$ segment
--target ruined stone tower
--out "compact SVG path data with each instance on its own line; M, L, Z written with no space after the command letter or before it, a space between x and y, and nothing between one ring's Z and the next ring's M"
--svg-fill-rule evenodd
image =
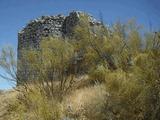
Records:
M26 27L21 30L18 34L18 60L22 59L21 58L21 52L23 49L30 48L35 48L35 49L39 47L40 42L43 37L54 36L61 37L65 37L70 36L73 30L73 27L79 23L77 22L81 19L80 16L86 14L84 15L88 15L89 21L91 26L96 27L94 26L99 26L102 24L96 20L91 16L83 12L78 11L74 11L70 13L68 14L70 15L66 16L60 14L56 16L43 16L37 19L30 21L26 26ZM21 70L17 73L23 75L24 79L27 78L27 71Z

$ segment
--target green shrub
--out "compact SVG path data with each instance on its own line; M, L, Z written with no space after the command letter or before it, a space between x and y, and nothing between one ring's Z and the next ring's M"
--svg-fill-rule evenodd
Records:
M109 70L102 65L98 65L97 67L89 72L89 76L91 81L96 82L100 82L100 83L105 81L106 77L107 74Z
M112 72L107 75L108 76L106 79L106 89L108 93L108 95L106 99L106 109L105 111L108 117L114 119L125 120L129 118L130 120L134 120L137 119L142 120L143 118L143 111L142 113L143 104L141 104L143 95L142 95L145 88L144 87L141 83L134 78L134 75L125 73L121 70L117 70L119 71Z
M34 87L27 91L25 90L20 90L24 92L20 94L19 95L17 100L11 107L11 111L19 113L18 114L18 118L21 120L27 118L34 120L61 120L63 116L63 107L59 101L55 98L48 98L46 94L43 93L40 89L35 86L32 86Z
M15 111L19 113L19 119L25 119L29 113L30 115L30 119L36 120L59 120L66 116L64 110L62 103L65 96L75 92L72 88L73 84L77 82L81 83L77 89L82 89L78 95L82 98L83 94L92 102L87 102L83 107L87 111L83 111L82 114L89 120L130 120L160 120L159 110L160 112L160 32L149 33L144 37L141 36L140 27L138 26L132 21L126 24L117 23L110 28L106 28L103 24L97 28L99 33L90 32L90 25L85 16L84 17L75 28L73 37L66 39L49 37L43 39L38 50L28 50L23 52L22 61L19 62L26 63L29 65L28 83L21 85L26 88L22 91L21 95L13 106L11 106L11 111ZM0 67L6 71L7 75L0 74L1 77L19 81L19 79L23 81L23 75L17 78L16 73L16 61L13 56L14 56L13 50L11 49L3 49L0 58ZM94 85L97 90L93 90L87 80L81 81L79 80L76 68L80 67L80 72L87 75L92 83L99 83ZM101 92L97 87L101 84L105 86L105 95L102 95ZM19 64L19 67L26 68L25 64ZM82 115L80 110L73 115ZM101 94L98 98L94 97L96 91L96 95ZM83 86L82 81L86 86L86 88L81 86ZM77 120L79 116L74 116ZM37 76L34 76L36 72ZM84 103L85 99L82 100Z

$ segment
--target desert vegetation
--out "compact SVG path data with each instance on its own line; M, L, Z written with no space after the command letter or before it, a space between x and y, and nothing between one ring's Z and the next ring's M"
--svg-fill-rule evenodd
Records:
M16 61L14 52L11 48L2 50L0 58L0 66L8 73L7 78L2 73L1 77L14 81L19 81L18 85L14 90L18 92L15 98L6 107L8 113L3 116L10 120L57 120L160 120L159 110L160 112L160 32L146 32L143 36L142 27L137 25L135 21L131 20L124 24L118 22L108 28L104 25L103 25L95 30L91 28L85 16L81 16L83 17L79 23L74 29L73 36L70 38L59 38L51 37L43 38L39 49L32 49L24 50L21 61ZM16 71L20 70L25 68L28 69L28 81L23 81L23 75L18 76Z

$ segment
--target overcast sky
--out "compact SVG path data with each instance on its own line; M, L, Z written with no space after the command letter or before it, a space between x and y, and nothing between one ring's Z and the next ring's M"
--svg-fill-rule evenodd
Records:
M97 18L99 18L100 11L103 15L103 20L104 20L106 24L111 24L120 19L123 23L124 22L132 18L136 19L138 23L144 26L146 30L149 30L149 24L152 24L152 29L155 30L159 30L160 26L160 0L0 0L0 47L1 47L7 44L11 45L15 48L17 48L17 35L18 31L22 29L22 27L26 25L29 21L40 16L45 15L55 15L61 13L67 15L70 11L74 10L78 10L87 12L91 14ZM0 79L0 89L6 89L10 88L12 84L6 81Z

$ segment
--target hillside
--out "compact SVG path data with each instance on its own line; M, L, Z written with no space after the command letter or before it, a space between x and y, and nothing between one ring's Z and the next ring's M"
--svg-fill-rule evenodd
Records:
M91 118L94 117L100 116L101 113L98 113L98 112L94 115L92 115L92 111L93 108L98 107L97 109L98 109L104 104L96 106L100 102L104 103L103 102L105 98L106 94L105 89L103 85L96 85L98 86L93 86L81 88L77 90L66 96L60 106L64 108L63 109L63 113L64 111L68 112L68 117L63 114L62 116L62 120L67 120L70 118L75 118L76 116L80 116L80 119L84 119L82 118L85 117L83 111L85 109L90 111L87 112L91 112L89 114ZM20 120L23 118L19 116L21 114L19 110L19 112L14 111L16 110L18 106L15 105L16 101L17 93L19 92L13 90L7 91L6 91L1 94L0 97L0 120ZM22 117L26 119L24 120L29 120L29 119L33 120L36 118L32 117L33 113L31 112L27 112L29 113L24 113L26 114ZM62 112L62 111L58 111L58 112ZM60 108L57 109L61 110ZM89 106L89 110L88 108ZM42 103L41 104L42 106Z
M84 15L74 27L72 36L66 37L62 37L48 36L41 39L38 47L27 47L30 42L25 45L26 49L21 49L18 61L12 48L3 48L0 55L0 67L4 69L10 78L9 80L18 82L18 85L15 91L6 91L0 95L0 119L13 120L160 120L160 71L160 32L146 32L144 36L141 35L140 27L133 19L124 24L118 22L108 28L103 23L96 33L92 28L88 16ZM0 75L4 78L7 76Z

